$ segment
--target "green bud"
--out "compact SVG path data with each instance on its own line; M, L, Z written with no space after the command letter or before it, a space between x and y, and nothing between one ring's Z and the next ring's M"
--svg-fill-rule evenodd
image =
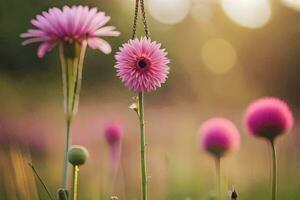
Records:
M86 161L89 156L88 150L84 147L79 145L74 145L69 149L68 154L68 159L69 161L73 166L78 165L83 165Z

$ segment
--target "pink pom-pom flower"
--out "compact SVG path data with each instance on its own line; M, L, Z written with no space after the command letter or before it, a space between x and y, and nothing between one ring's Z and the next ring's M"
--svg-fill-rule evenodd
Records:
M47 51L50 51L58 42L66 42L71 43L76 42L81 43L85 40L91 49L98 49L108 55L111 51L111 46L104 40L100 37L109 36L118 36L121 34L112 26L104 26L110 19L110 17L105 15L105 13L97 11L97 8L90 8L86 6L71 6L73 7L64 6L63 9L55 8L57 7L51 8L47 12L45 11L38 15L30 22L37 28L33 29L29 29L26 33L21 34L21 37L27 39L21 44L26 45L32 43L40 42L41 44L38 49L38 57L43 57Z
M168 65L170 61L166 56L167 54L164 49L161 49L161 44L155 42L150 40L145 37L138 39L130 40L120 48L119 52L115 56L116 60L117 76L119 76L124 84L132 91L137 93L142 92L150 92L155 90L159 87L166 81L169 71Z
M239 148L240 142L240 137L239 132L235 125L230 121L228 119L222 118L211 118L203 123L200 128L199 130L200 140L200 144L203 149L208 152L217 157L221 157L225 154L230 151L236 150Z
M104 135L107 142L110 146L119 145L123 136L123 129L121 125L117 123L113 122L106 124L104 128Z
M104 128L104 136L110 148L110 149L112 164L116 166L119 163L121 154L121 146L123 134L124 133L123 128L121 125L121 124L114 122L109 122L111 123L107 123Z
M274 140L278 135L288 132L292 128L293 124L293 116L291 111L288 105L283 101L277 98L270 97L268 98L264 98L257 100L250 104L247 109L245 119L247 127L250 133L256 136L266 138L270 140Z

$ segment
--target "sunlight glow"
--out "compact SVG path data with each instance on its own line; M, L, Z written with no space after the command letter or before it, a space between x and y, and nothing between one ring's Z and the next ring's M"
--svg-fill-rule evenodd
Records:
M258 28L262 27L270 20L271 14L271 9L270 5L269 0L221 0L222 7L227 16L233 21L239 25L244 27L251 28Z
M213 16L212 5L213 7L214 3L209 1L199 0L194 0L193 2L192 0L192 5L191 7L190 14L195 21L202 22L210 22Z
M299 11L300 11L300 0L281 0L282 3L286 6L294 10Z
M162 23L167 24L176 24L180 22L185 19L185 18L188 14L190 9L190 0L150 0L148 1L149 11L150 13L153 18Z

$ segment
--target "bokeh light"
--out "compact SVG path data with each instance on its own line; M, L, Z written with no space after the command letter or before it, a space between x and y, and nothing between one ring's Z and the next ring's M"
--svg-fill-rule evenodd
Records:
M190 9L190 1L188 0L150 0L148 1L149 11L150 13L153 18L162 23L167 24L176 24L180 22L185 19L185 18L188 14Z
M300 0L281 0L282 4L294 10L299 11L300 11Z
M227 72L233 67L236 62L237 58L237 55L235 50L233 46L227 41L223 39L217 38L215 39L211 39L207 41L204 45L202 49L202 58L204 63L208 70L215 74L223 74Z
M264 26L270 19L271 15L271 11L270 2L267 0L221 0L222 7L227 16L236 23L241 26L249 28L259 28Z
M193 19L198 22L208 22L212 19L213 15L213 9L212 11L213 2L201 0L194 0L193 2L192 0L192 5L190 11L190 13Z

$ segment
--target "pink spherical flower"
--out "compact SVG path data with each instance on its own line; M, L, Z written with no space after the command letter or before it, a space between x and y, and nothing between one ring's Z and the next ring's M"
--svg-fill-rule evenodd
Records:
M293 125L293 118L291 110L285 102L281 100L276 98L271 97L269 98L264 98L254 101L256 102L251 103L246 112L246 118L245 116L246 125L250 133L256 136L263 137L272 140L277 136L290 130Z
M117 76L119 76L124 84L131 90L135 92L148 92L156 90L156 88L161 86L161 84L165 82L169 72L169 60L166 56L167 54L164 49L161 49L161 44L154 42L144 37L140 39L129 40L129 42L123 45L118 52L115 57L117 61L116 67L117 69Z
M117 123L112 122L107 124L106 125L104 128L104 135L106 140L110 146L119 145L121 141L123 134L123 129L121 125Z
M238 129L235 126L232 122L224 118L213 118L204 122L201 126L199 131L200 137L199 137L201 141L200 141L202 148L217 157L220 157L227 153L227 152L235 150L239 148L240 142L240 137Z
M75 41L81 43L85 40L91 49L98 49L107 54L111 53L111 47L106 41L100 38L104 36L119 36L120 32L116 31L114 26L103 26L110 20L110 16L105 16L105 12L100 12L95 8L90 9L86 6L71 6L73 7L64 6L63 9L55 8L50 8L47 12L45 11L30 22L37 28L33 29L29 29L26 33L21 34L21 37L27 39L21 44L26 45L31 43L42 42L38 49L38 57L43 57L47 51L50 51L58 42L65 42L72 43Z
M112 122L107 124L106 125L104 128L104 135L106 140L110 147L111 158L112 164L116 166L117 165L119 164L121 153L121 140L123 136L123 130L122 125L114 122Z

